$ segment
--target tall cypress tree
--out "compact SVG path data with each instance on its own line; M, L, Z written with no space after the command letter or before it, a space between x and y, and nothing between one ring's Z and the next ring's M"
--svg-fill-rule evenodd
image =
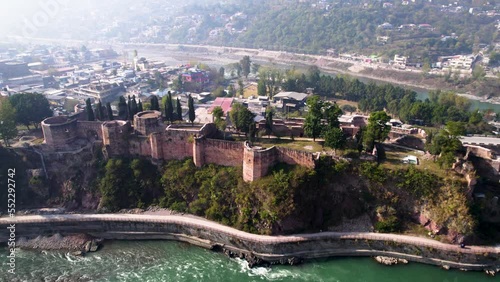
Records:
M133 115L137 114L138 112L138 107L135 95L133 95L131 102L131 110Z
M266 123L265 125L269 135L269 138L272 132L273 120L273 113L272 108L268 108L266 111Z
M118 106L118 118L122 120L126 120L127 118L127 108L128 110L127 103L125 97L121 96L120 95Z
M129 96L128 95L127 111L128 120L133 120L133 118L134 114L133 114L132 110L131 106L132 107L131 97Z
M99 120L101 121L105 120L105 117L103 107L101 101L102 100L99 100L97 106L97 110L96 112Z
M193 99L191 95L189 95L188 102L188 107L189 119L192 124L193 125L195 118L195 114L194 103Z
M95 121L95 117L94 112L92 107L90 98L89 97L86 101L86 107L87 117L88 121Z
M112 107L111 109L111 105L108 101L106 104L107 116L109 121L110 119L110 121L114 119L113 116Z
M156 95L153 95L151 101L151 110L157 111L161 110L160 109L158 98Z
M142 112L143 110L143 105L141 101L142 100L139 100L138 107L138 112Z
M174 112L173 108L171 92L169 90L167 98L165 105L165 115L167 120L171 123L174 121L174 116L173 112Z
M182 115L182 110L181 103L179 98L177 98L176 104L177 120L183 121L181 120L183 120Z

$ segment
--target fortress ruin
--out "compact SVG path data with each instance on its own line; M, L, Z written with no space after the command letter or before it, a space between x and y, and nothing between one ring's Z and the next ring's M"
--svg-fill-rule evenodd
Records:
M243 166L243 180L250 182L265 176L274 165L281 162L293 165L297 164L311 168L315 167L316 156L312 153L280 147L263 148L250 146L248 142L239 142L216 139L217 129L213 123L208 123L201 126L191 126L173 125L167 126L162 123L161 113L157 111L145 111L135 114L133 125L128 121L118 120L101 122L80 121L73 117L61 116L48 118L42 122L42 127L45 145L57 151L61 150L78 139L86 139L90 142L102 142L103 150L106 157L146 157L158 164L164 161L192 158L196 166L200 167L206 164L215 164L225 166Z

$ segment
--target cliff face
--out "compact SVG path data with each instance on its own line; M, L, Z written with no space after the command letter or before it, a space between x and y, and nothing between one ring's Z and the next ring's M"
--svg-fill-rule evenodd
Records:
M7 187L8 178L6 174L9 168L14 168L16 172L14 177L16 185L16 210L52 207L64 207L70 209L96 209L99 199L96 187L98 178L100 157L100 149L95 149L91 145L82 149L71 152L43 152L36 148L18 148L14 149L0 148L1 169L0 180L2 187ZM0 206L2 211L6 211L7 195L6 189L1 189L0 196L2 200Z
M112 183L106 183L111 192L115 191L122 201L112 198L107 199L116 209L142 207L154 204L162 207L198 215L255 233L279 234L333 230L341 230L397 232L407 229L411 221L422 225L435 233L452 234L450 241L460 240L460 234L470 234L474 227L474 221L468 208L466 190L461 188L461 182L446 183L434 175L411 167L391 171L372 163L320 160L315 168L281 165L274 167L269 175L251 183L245 183L241 176L241 169L223 169L214 165L197 168L192 161L178 162L161 169L162 178L157 174L149 173L154 167L130 163L132 169L125 175L119 173L110 179L121 179L129 184L118 187ZM99 185L105 174L109 175L104 165L100 143L65 152L43 151L43 157L31 148L11 150L0 149L7 161L16 167L19 186L17 193L18 204L17 209L48 207L64 207L70 210L96 210L102 202ZM363 218L361 227L354 227L357 218ZM449 206L454 206L453 212L446 212ZM5 199L7 194L0 194ZM2 167L3 173L8 169ZM131 175L134 181L129 181Z

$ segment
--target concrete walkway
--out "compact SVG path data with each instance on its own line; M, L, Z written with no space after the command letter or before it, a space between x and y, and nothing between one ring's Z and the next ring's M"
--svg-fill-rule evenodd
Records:
M451 251L459 253L478 254L500 254L500 248L489 246L468 246L464 249L457 245L443 243L430 239L405 235L379 233L359 232L327 232L281 236L270 236L253 234L245 232L226 226L207 220L187 215L156 215L134 214L65 214L61 215L33 215L9 217L0 217L0 225L39 223L72 222L105 221L103 222L132 222L149 223L172 224L183 225L225 234L234 238L265 244L275 244L327 239L351 239L381 241L390 241L405 244L432 248L445 251Z

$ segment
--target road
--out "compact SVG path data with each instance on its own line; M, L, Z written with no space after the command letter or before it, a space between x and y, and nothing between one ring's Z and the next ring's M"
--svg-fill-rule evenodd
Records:
M332 239L350 239L384 241L390 241L405 244L432 248L445 251L451 251L459 253L480 254L488 253L493 254L500 254L500 248L491 246L467 246L467 248L461 248L457 245L442 243L431 239L405 235L364 232L328 232L288 235L286 236L272 236L252 234L226 226L201 218L195 217L188 215L158 215L136 214L63 214L59 215L33 215L9 217L0 217L0 225L39 223L70 222L102 221L151 223L170 224L174 224L201 229L211 232L225 234L234 238L251 242L267 244L274 244Z
M496 146L500 145L500 138L490 137L474 137L476 136L467 137L463 136L465 137L461 137L460 139L463 144L480 145L494 145Z

